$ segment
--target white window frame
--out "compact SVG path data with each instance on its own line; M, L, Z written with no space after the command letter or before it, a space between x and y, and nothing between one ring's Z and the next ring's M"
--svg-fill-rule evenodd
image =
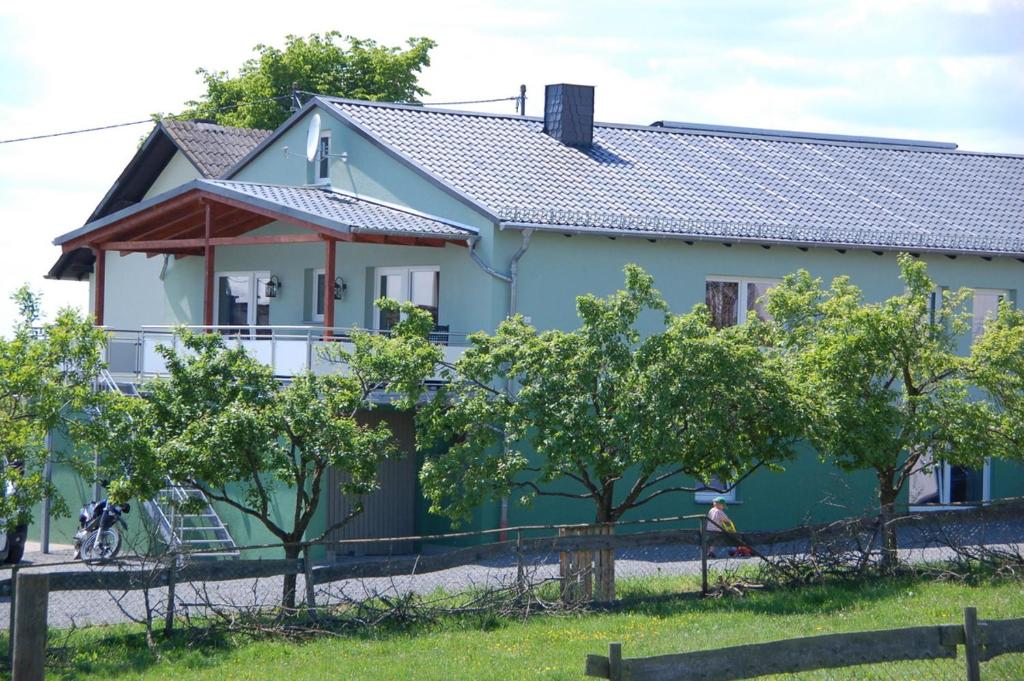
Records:
M250 333L252 328L256 326L255 319L258 298L257 291L257 283L260 278L269 279L271 275L270 271L221 271L215 273L214 280L216 282L213 293L214 297L214 307L213 316L215 321L220 319L219 310L219 280L223 277L240 277L245 276L249 278L249 293L251 302L249 306L247 323L243 326L249 327Z
M440 266L434 265L426 266L380 267L374 268L374 301L381 299L380 280L382 276L398 274L402 276L403 299L399 302L405 302L411 300L411 284L413 272L440 272ZM373 316L373 330L380 330L380 319L379 310L375 310ZM440 314L440 293L438 289L438 310Z
M317 147L317 154L314 163L314 177L317 184L325 184L330 182L330 165L331 151L333 146L331 130L322 130L319 136ZM326 159L323 155L323 141L327 139L327 150ZM320 172L326 162L326 175Z
M981 333L975 333L974 325L975 307L975 301L978 294L987 294L1001 296L1000 302L1010 299L1010 290L1006 289L982 288L973 288L971 298L971 312L972 316L971 320L972 324L971 331L971 341L972 343L982 335Z
M748 302L747 297L747 284L763 284L778 285L782 283L782 278L749 277L723 276L708 275L705 279L704 301L706 302L707 298L707 284L710 282L715 282L738 283L737 310L737 317L736 326L746 322L748 310L747 307Z
M709 489L699 489L694 492L694 503L710 503L716 498L720 496L726 499L728 503L736 503L737 499L736 491L739 484L735 484L725 492L720 492ZM704 484L702 481L697 481L697 485ZM713 479L711 482L715 482ZM723 481L717 481L720 483Z
M324 313L317 313L317 303L318 283L320 275L324 277L324 304L325 310L328 303L326 273L325 268L313 269L312 285L310 293L311 297L310 306L312 321L324 321ZM331 300L333 300L333 291L332 296Z

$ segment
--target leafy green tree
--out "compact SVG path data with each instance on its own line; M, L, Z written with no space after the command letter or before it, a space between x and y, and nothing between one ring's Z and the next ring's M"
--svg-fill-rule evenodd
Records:
M538 332L518 316L501 323L495 335L471 335L471 346L451 370L452 383L419 413L421 450L441 441L451 446L426 461L420 478L433 511L463 520L482 502L522 490L525 502L536 496L562 497L593 505L596 522L610 522L662 495L695 489L684 478L737 480L758 464L774 465L792 454L792 445L800 432L800 418L781 364L771 351L763 351L757 325L716 330L704 305L687 314L672 315L648 274L634 264L626 267L626 288L604 299L587 294L576 299L581 324L577 330ZM661 318L660 328L646 336L636 326L643 315L645 321Z
M975 381L999 409L999 423L994 432L996 443L1000 450L996 455L1008 459L1022 460L1024 450L1024 311L1012 307L1008 301L1003 301L996 317L986 323L983 334L976 340L972 348L972 359L971 368Z
M426 37L408 38L406 49L381 45L372 40L356 38L332 31L305 37L290 35L286 36L284 49L262 44L254 48L257 56L244 61L235 77L224 71L214 71L202 68L196 71L204 80L206 92L200 99L187 102L188 108L181 117L211 119L223 125L269 129L277 127L289 117L293 89L320 94L358 99L417 103L422 96L428 94L418 83L418 77L423 68L430 65L430 51L437 43Z
M103 331L95 328L90 320L70 308L62 309L53 322L40 325L40 299L25 285L12 296L21 313L10 338L0 337L0 453L2 469L2 484L12 483L17 493L0 495L0 518L8 530L31 521L31 508L47 495L53 499L53 515L66 515L66 503L46 481L43 472L48 454L44 441L48 433L74 427L73 414L90 411L95 402L93 382L103 366L102 355L105 339Z
M925 265L906 254L899 255L899 267L906 292L877 303L865 302L862 291L845 277L836 278L827 290L804 270L789 276L767 294L767 308L776 326L776 340L785 353L809 411L807 438L823 457L845 471L869 470L875 474L880 510L889 511L913 473L931 468L937 459L977 468L992 449L996 422L992 404L972 396L968 358L957 355L958 338L970 328L964 302L970 291L945 292L933 307L934 282L928 277ZM883 558L886 564L895 564L897 544L894 526L883 524Z
M117 408L105 410L94 424L111 435L106 445L115 478L110 486L118 495L150 497L162 486L164 477L196 487L213 500L225 504L258 521L283 544L286 559L299 557L302 540L319 541L361 512L361 503L346 517L313 536L306 535L327 491L327 473L332 467L345 474L342 493L364 495L376 488L378 464L397 453L388 425L371 426L359 420L360 413L373 408L372 395L382 392L401 394L397 407L413 406L440 357L440 351L426 339L434 324L430 315L411 305L384 300L381 304L405 315L387 337L364 332L353 334L350 353L337 344L328 351L329 358L344 365L341 371L327 375L303 374L282 385L267 368L240 347L228 347L222 336L180 333L182 353L163 347L168 376L149 383L144 399L122 397ZM289 609L295 604L295 577L285 578L282 604ZM285 488L295 492L291 508L285 508L276 495Z

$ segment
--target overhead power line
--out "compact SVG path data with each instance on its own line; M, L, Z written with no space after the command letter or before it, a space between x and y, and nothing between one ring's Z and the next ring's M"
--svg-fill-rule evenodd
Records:
M61 132L0 140L0 144L29 141L78 134L156 122L152 117L140 120ZM292 95L283 95L281 96L269 97L251 101L245 101L213 109L212 113L217 113L230 110L246 105L251 105L284 99L290 99ZM181 118L184 114L171 114L160 117L160 120Z

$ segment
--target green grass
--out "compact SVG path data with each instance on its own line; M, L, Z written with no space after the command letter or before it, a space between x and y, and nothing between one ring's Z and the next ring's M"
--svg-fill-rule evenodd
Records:
M158 652L149 652L138 630L125 627L91 628L75 634L74 645L62 668L52 668L48 679L135 679L181 681L185 679L302 681L308 679L553 679L581 679L584 659L588 653L606 653L609 641L622 642L624 657L637 657L836 632L960 622L964 606L975 605L982 619L1024 617L1024 582L987 582L970 586L908 579L752 593L741 598L706 599L687 598L641 604L607 612L545 616L519 621L473 618L453 619L404 632L386 631L319 638L302 643L274 640L253 640L238 636L195 641L183 634L162 643ZM621 583L620 594L694 591L693 578L655 578ZM882 678L936 678L935 668L921 667L904 675L895 665ZM1017 678L1024 666L1000 673L999 662L991 662L989 678ZM800 678L868 678L863 668L860 674L845 672ZM962 670L959 660L951 665L946 669ZM1019 655L1012 665L1024 665Z

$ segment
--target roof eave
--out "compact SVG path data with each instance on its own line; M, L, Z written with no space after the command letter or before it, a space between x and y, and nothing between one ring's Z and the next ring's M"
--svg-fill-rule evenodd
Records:
M691 233L633 229L627 230L603 227L591 227L525 222L504 221L498 224L500 229L529 229L566 234L581 235L628 237L651 239L666 239L699 242L724 243L733 243L757 245L790 246L800 248L819 248L889 252L926 253L940 255L973 256L990 258L995 257L1009 257L1024 261L1024 252L969 250L919 246L818 241L724 235L691 234Z

